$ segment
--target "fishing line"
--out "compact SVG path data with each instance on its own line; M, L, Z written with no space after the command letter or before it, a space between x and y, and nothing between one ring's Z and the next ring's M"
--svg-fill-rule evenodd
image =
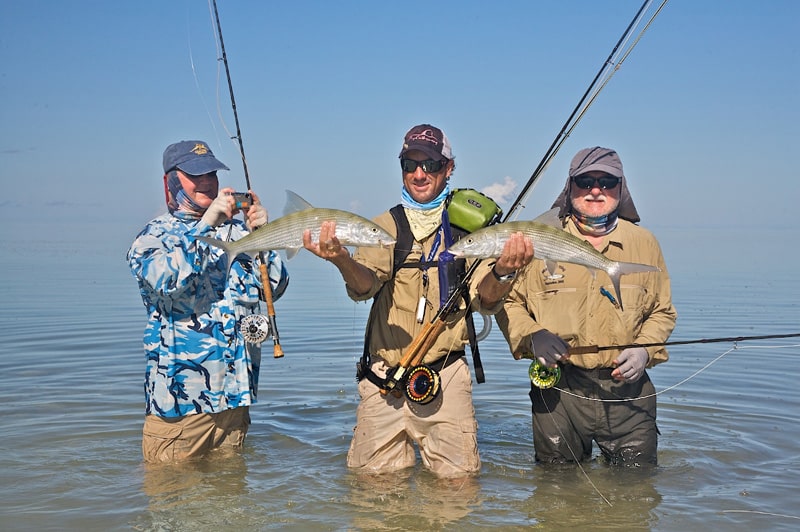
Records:
M658 8L639 33L631 46L625 50L621 59L615 63L613 59L608 62L606 70L608 71L603 81L593 94L583 109L579 114L575 122L566 132L564 136L564 141L570 135L575 127L600 93L613 76L621 67L624 62L641 39L656 17L666 4L667 0L663 0L662 4ZM652 0L647 0L648 8ZM632 23L633 26L638 26L638 20L635 25Z
M642 35L665 5L667 0L663 1L661 5L623 57L605 78L601 85L595 91L595 86L603 74L614 64L619 48L627 43L633 30L638 24L653 0L645 0L602 66L558 134L511 207L502 222L510 220L517 212L535 185L537 181L550 164L561 147L616 71L620 68L622 63L639 41ZM555 423L575 462L588 482L598 494L609 506L613 506L592 481L575 454L557 423ZM550 416L553 415L543 398L542 392L540 388L540 394Z
M540 176L564 140L563 136L564 132L569 126L574 116L578 113L587 97L592 91L598 80L606 69L608 65L617 54L619 47L628 40L633 29L643 15L652 0L646 0L636 14L598 73L595 77L584 95L564 125L531 177L515 200L506 216L500 222L506 222L518 208L528 193L531 187ZM467 285L472 276L482 263L483 259L478 259L472 263L463 276L458 289L453 291L448 300L440 306L435 315L412 343L412 347L417 348L421 342L426 341L428 335L433 334L436 324L441 325L445 318L454 308L460 298L460 289ZM400 365L392 376L387 379L386 390L392 389L406 368Z
M203 108L206 113L213 130L214 136L216 139L216 145L220 146L222 145L215 122L203 94L199 81L193 57L193 51L191 37L191 26L189 22L188 12L187 14L187 45L189 52L189 56L190 66L198 95L200 98ZM219 66L218 69L217 87L219 83ZM217 100L219 100L218 91L217 89ZM224 123L221 119L223 127L224 127Z
M581 462L570 445L568 440L562 431L558 423L554 423L561 437L571 454L574 462L580 470L583 475L595 491L609 507L613 507L612 503L606 498L593 482L586 471ZM547 410L552 419L553 414L544 398L542 389L538 388L541 400Z
M786 514L781 514L761 511L751 510L735 510L721 510L721 513L746 513L755 514L773 517L779 517L791 519L796 519L800 520L800 516L794 516Z
M668 0L664 0L630 47L625 52L622 60L615 64L615 60L628 40L648 9L653 0L645 0L630 23L593 79L582 97L569 116L515 201L502 221L504 222L510 220L520 207L524 207L523 202L531 191L571 133L594 102L599 94L639 41L643 34L663 8ZM600 86L596 88L598 81L610 69L611 69Z
M727 355L732 352L739 349L778 349L796 347L800 347L800 344L780 346L759 346L739 347L735 345L727 351L719 355L704 366L683 380L654 394L622 399L604 399L594 398L576 394L559 388L556 388L560 393L580 399L601 403L619 403L645 399L657 396L670 391L684 384L700 374ZM600 491L592 481L585 469L573 450L558 423L554 423L559 433L567 448L572 456L574 462L580 470L583 475L598 495L611 507L614 507L611 503ZM542 402L547 410L548 415L553 416L553 414L544 398L542 388L537 388Z
M600 403L620 403L634 401L658 396L675 389L691 380L707 370L711 366L716 363L724 357L734 351L748 349L773 349L800 348L800 344L791 344L782 346L740 346L736 345L716 357L699 369L684 379L668 387L653 394L639 396L634 398L612 399L605 399L593 398L576 394L559 388L555 388L561 393L577 398ZM800 335L791 335L795 337Z
M241 157L248 193L252 188L249 176L247 161L245 156L242 137L229 67L226 54L216 0L210 0L209 5L210 11L213 7L213 21L218 39L218 52L221 50L221 60L224 65L230 99L236 127L236 136L231 138L238 140L239 153ZM268 311L267 316L274 346L274 358L280 358L284 356L277 327L276 318L273 301L271 282L268 270L269 265L264 251L259 251L258 255L260 260L259 268L262 282L262 292ZM217 103L221 114L221 105L219 99L219 80L217 86ZM219 64L220 58L218 53L218 77L219 75ZM224 128L228 130L221 117Z
M623 43L627 42L632 31L644 14L652 0L646 0L642 5L605 62L595 77L584 95L566 122L541 161L505 216L500 222L506 222L518 208L532 186L541 175L565 139L564 133L582 106L587 97L591 94L598 80L611 62L617 55L617 51ZM472 263L463 276L458 289L454 290L446 302L440 306L435 315L412 343L413 349L418 349L438 327L440 331L445 318L454 308L460 298L460 289L467 285L472 276L482 263L483 259L478 259ZM402 364L387 378L384 392L393 389L397 382L407 368ZM412 356L416 355L409 350L406 355ZM596 98L597 94L593 94L592 102ZM664 0L662 7L668 1ZM580 113L582 117L585 111ZM634 43L638 43L638 38Z
M215 0L208 0L212 29L216 50L217 63L216 96L217 111L219 120L225 132L238 150L243 163L245 177L248 190L251 189L246 158L244 153L235 101L234 101L232 85L227 65L227 59L224 48ZM232 134L227 125L222 111L220 82L221 78L223 64L225 67L237 131L236 135ZM236 139L240 140L237 145Z

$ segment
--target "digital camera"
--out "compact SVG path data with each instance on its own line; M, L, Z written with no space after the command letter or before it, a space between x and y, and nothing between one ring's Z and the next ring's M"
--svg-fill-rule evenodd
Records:
M235 203L235 207L238 209L245 209L249 208L252 204L252 199L251 194L247 193L234 192L232 195L234 199Z

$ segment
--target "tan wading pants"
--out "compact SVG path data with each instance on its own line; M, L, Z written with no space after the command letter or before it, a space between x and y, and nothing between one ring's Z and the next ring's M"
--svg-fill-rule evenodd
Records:
M143 429L142 448L144 460L151 463L179 461L194 457L199 457L216 448L240 448L243 444L250 422L249 407L244 406L212 414L197 414L176 418L165 418L153 415L146 415Z
M377 386L365 378L359 382L360 403L357 409L357 417L347 461L348 467L372 473L395 471L412 466L416 463L414 441L418 445L424 465L438 476L444 478L459 477L477 473L481 466L477 446L477 425L472 399L472 380L467 362L462 358L440 371L441 391L437 398L424 406L407 400L404 394L397 398L393 394L381 395ZM385 377L388 368L380 358L375 356L371 370L381 377Z

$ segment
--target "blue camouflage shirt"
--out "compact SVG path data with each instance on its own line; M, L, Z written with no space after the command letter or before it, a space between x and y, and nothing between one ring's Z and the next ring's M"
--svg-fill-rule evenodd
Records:
M207 236L225 240L236 240L247 234L246 226L239 219L215 228L197 219L184 220L171 214L165 214L149 222L135 239L126 255L149 316L144 335L146 361L145 384L146 413L164 417L177 417L200 413L214 413L255 403L261 355L260 346L246 343L239 329L239 319L259 311L259 290L262 285L257 260L244 255L236 256L226 283L227 260L223 250L195 240L195 236ZM265 253L274 301L282 295L288 283L288 274L278 254L272 251Z

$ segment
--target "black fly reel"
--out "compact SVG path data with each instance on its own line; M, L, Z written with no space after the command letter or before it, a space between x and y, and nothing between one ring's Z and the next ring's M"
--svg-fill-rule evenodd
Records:
M249 343L259 345L267 339L271 333L269 320L266 316L259 314L252 314L244 317L240 323L241 332L245 340Z
M438 372L426 365L422 365L411 368L409 372L406 380L404 389L406 397L411 401L420 404L426 404L432 401L437 397L441 390L441 381Z

